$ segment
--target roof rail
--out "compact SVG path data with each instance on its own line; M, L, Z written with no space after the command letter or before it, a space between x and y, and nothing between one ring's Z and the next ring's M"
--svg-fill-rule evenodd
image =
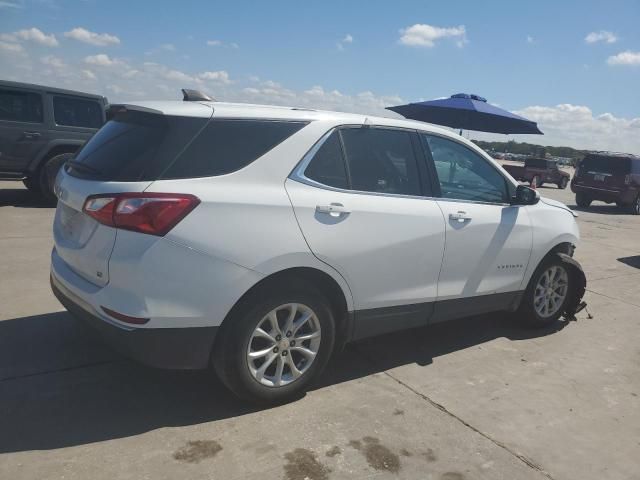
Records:
M183 97L183 101L215 101L214 99L203 93L197 90L189 89L182 89Z

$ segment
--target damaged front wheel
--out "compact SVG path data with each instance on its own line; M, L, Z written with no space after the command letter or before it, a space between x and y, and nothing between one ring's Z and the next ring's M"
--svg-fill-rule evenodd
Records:
M542 261L532 276L516 315L521 322L532 327L543 327L553 324L563 315L569 318L573 316L586 305L582 301L586 286L586 280L580 264L568 255L560 253L554 253Z

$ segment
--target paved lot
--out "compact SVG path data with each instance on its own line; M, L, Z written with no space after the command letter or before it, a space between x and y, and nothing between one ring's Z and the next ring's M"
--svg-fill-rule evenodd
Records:
M576 254L587 272L590 320L583 311L576 322L562 323L547 331L533 332L514 327L507 317L492 315L377 338L349 347L332 365L319 386L296 403L261 411L238 404L207 372L167 372L140 367L107 350L70 319L48 290L48 270L53 209L39 207L18 184L0 183L0 479L58 478L73 479L253 479L413 478L451 480L472 479L639 479L640 471L640 218L618 212L615 207L597 204L579 217L583 240ZM545 195L574 205L572 193L549 187L540 190Z

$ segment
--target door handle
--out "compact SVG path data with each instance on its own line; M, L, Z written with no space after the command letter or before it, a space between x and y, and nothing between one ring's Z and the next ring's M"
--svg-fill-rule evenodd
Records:
M316 212L319 213L329 214L333 216L339 216L343 214L347 214L351 212L343 206L345 205L338 203L332 203L328 205L316 205Z
M472 217L468 215L467 214L467 213L463 211L459 211L456 213L450 213L449 215L449 219L456 222L463 223L472 219Z
M26 131L24 132L23 133L23 137L26 139L36 139L40 137L41 136L41 132Z

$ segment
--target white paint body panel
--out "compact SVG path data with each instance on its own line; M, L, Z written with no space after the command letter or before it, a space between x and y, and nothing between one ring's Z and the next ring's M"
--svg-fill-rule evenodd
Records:
M519 290L532 249L532 229L526 208L517 206L497 205L442 200L438 202L443 212L446 223L446 248L439 283L439 299L448 299L514 291ZM449 218L458 214L468 217L467 221Z
M295 208L296 216L310 248L319 259L335 268L346 279L352 290L356 310L435 301L438 295L437 285L444 248L444 222L442 213L436 202L430 199L340 192L315 187L289 179L285 185ZM315 211L317 205L342 204L350 212L342 214L328 214Z

